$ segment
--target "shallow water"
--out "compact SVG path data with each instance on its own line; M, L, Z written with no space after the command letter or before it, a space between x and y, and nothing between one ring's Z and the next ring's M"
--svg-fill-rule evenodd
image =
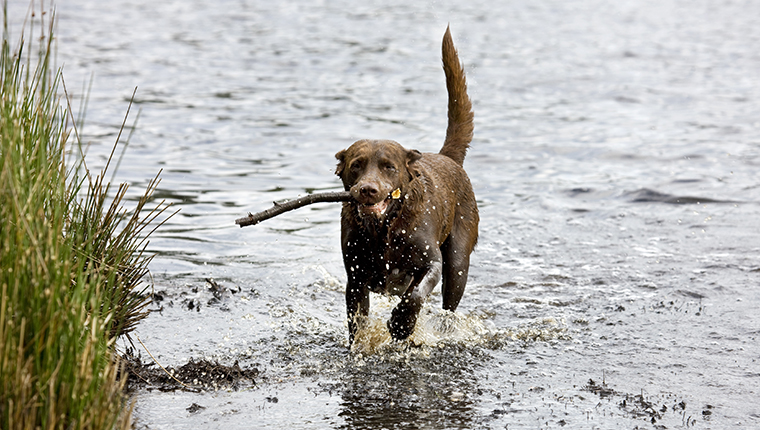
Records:
M116 179L134 183L135 194L162 168L159 196L181 210L151 240L153 279L161 299L136 334L163 366L177 366L198 357L259 368L257 384L236 390L207 386L203 393L142 391L136 394L136 428L663 428L760 427L760 317L757 310L760 299L760 107L759 4L755 2L630 1L619 4L597 1L380 3L122 0L105 3L71 0L58 4L58 62L64 65L67 88L77 102L94 74L84 134L90 141L90 166L105 161L135 86L140 117ZM438 291L430 298L412 344L391 344L383 327L394 301L375 295L371 320L352 353L347 348L337 204L314 205L241 230L234 219L307 192L340 189L333 154L361 137L389 138L422 151L438 151L445 131L445 95L439 43L448 22L465 66L476 117L476 136L465 164L479 200L482 224L464 299L455 315L441 311ZM215 294L207 277L226 289Z

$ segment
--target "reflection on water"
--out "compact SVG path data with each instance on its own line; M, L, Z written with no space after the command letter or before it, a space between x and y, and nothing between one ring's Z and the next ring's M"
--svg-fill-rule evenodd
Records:
M82 98L77 85L95 75L83 136L92 141L90 167L104 163L135 85L141 115L116 180L129 180L135 193L162 168L161 187L155 195L182 209L151 241L153 278L163 298L138 333L162 364L177 366L194 357L253 364L263 372L254 387L197 394L142 391L137 396L137 428L329 428L651 428L656 426L755 427L760 424L757 402L760 319L757 313L760 228L760 88L758 55L760 2L693 3L678 0L503 2L301 2L121 0L107 3L70 0L57 5L59 56L74 103ZM233 220L284 199L319 190L340 190L333 154L359 138L390 138L422 151L438 151L445 131L445 94L439 42L448 22L465 66L475 113L475 139L465 163L481 207L480 243L472 257L469 285L457 314L442 312L437 292L427 303L418 329L409 344L390 343L384 326L393 302L379 296L354 351L347 349L338 205L317 204L241 230ZM213 278L229 292L216 298L205 279ZM13 16L24 16L17 1L9 6Z
M473 369L481 364L482 360L456 348L442 348L420 357L407 353L402 357L373 357L358 360L361 364L353 366L333 388L340 392L342 411L338 414L346 420L342 428L417 428L422 422L426 426L467 429L472 427L477 417L473 402L467 393L473 393L479 385Z

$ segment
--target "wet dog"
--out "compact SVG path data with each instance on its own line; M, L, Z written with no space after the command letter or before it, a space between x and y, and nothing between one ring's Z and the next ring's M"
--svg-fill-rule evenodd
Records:
M468 177L462 166L473 132L473 115L467 91L465 76L448 27L442 43L442 56L448 94L448 123L445 141L439 153L421 153L390 140L360 140L336 154L338 164L336 172L354 200L343 204L341 219L341 235L343 259L347 274L346 301L350 341L353 342L360 318L369 314L369 291L401 296L401 301L392 312L388 327L394 340L403 340L412 335L422 304L442 278L443 309L453 311L457 309L467 281L470 255L477 242L479 217L475 197Z

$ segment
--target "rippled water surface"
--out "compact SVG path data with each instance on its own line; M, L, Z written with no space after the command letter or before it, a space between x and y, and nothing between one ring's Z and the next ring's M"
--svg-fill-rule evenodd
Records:
M117 177L139 189L162 168L159 196L182 210L154 235L152 273L158 295L153 314L138 328L138 335L162 366L177 366L200 357L260 369L256 384L239 388L205 387L203 393L140 391L135 395L137 429L218 428L510 428L750 428L760 426L760 288L760 25L760 3L749 1L655 1L423 2L99 1L70 0L58 2L58 55L70 94L78 101L94 75L83 134L92 142L90 164L104 163L135 86L139 87L131 118L141 111ZM481 212L480 241L473 255L468 288L456 314L441 312L438 291L429 299L411 345L390 343L384 325L394 301L374 295L370 325L351 352L347 346L337 204L314 205L241 230L234 219L269 207L271 202L312 192L340 189L333 155L359 138L389 138L421 151L437 151L443 140L446 117L440 40L449 22L467 72L476 118L475 138L466 162Z

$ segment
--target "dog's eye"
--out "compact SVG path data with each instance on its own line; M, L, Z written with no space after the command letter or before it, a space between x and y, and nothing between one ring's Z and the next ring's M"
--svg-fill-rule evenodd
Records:
M358 160L350 164L350 169L353 171L358 171L362 169L363 165L362 161Z
M396 165L390 164L392 163L388 163L384 165L385 170L392 172L396 172L397 170L395 166Z

